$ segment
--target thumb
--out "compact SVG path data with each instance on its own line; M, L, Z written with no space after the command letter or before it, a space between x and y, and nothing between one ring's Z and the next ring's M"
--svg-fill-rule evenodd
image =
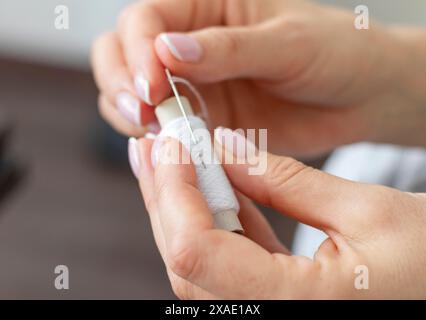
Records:
M155 43L157 54L163 64L175 73L198 83L207 83L244 77L258 78L271 80L283 76L283 69L290 73L294 65L294 56L299 58L305 54L300 52L299 46L292 46L287 39L288 35L278 31L273 24L265 24L246 27L213 27L189 33L164 33L158 36ZM282 50L283 45L290 45L286 50Z
M307 166L291 158L278 156L257 150L257 160L265 159L264 173L260 175L250 175L249 170L254 159L241 158L254 153L249 150L257 148L241 134L226 128L217 128L215 132L216 148L222 156L224 167L234 187L250 198L262 204L273 208L304 223L326 231L331 230L346 234L356 232L363 218L362 214L368 212L374 212L371 207L383 200L373 191L374 186L364 185L339 178ZM266 157L261 157L262 153Z

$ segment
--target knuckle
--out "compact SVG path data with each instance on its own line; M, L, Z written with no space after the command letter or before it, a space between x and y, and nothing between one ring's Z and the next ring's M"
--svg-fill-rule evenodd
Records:
M92 51L93 53L96 49L100 49L104 47L113 40L115 39L116 35L116 33L112 31L101 34L102 35L98 36L97 38L94 42L92 49Z
M312 31L312 23L305 18L300 16L295 16L293 17L286 17L280 21L280 27L285 30L287 35L288 39L292 40L295 42L299 42L305 45L307 40L311 40L315 37Z
M210 36L214 39L213 43L219 43L230 52L234 53L232 54L237 54L240 50L242 46L242 40L240 34L236 32L227 31L221 28L212 28L210 31Z
M241 38L238 33L232 32L228 32L224 34L224 40L226 45L230 50L230 51L235 53L239 52L242 46L241 43Z
M118 21L118 26L119 30L125 31L129 29L139 25L140 22L156 14L157 12L155 8L155 3L151 2L137 2L128 6L123 10L119 16Z
M286 70L286 76L290 79L296 79L316 66L319 60L318 53L321 47L318 35L318 28L313 27L311 22L308 18L301 16L296 16L292 17L286 17L278 21L278 30L285 30L285 32L281 33L280 40L287 47L292 49L286 56L286 59L283 59ZM305 85L305 83L300 83L297 87Z
M95 39L91 48L90 55L90 61L94 69L95 76L95 80L98 81L100 76L102 73L102 69L98 62L103 60L99 58L107 52L111 46L117 39L117 34L112 31L108 32L102 34Z
M136 8L134 4L126 7L122 10L118 17L118 23L119 27L123 27L132 15L134 15L135 9Z
M168 253L168 261L170 269L177 275L184 279L191 279L197 276L197 274L199 271L199 260L197 255L194 249L195 245L191 240L184 236L180 236L175 239Z
M283 157L274 157L268 161L268 165L267 174L265 175L266 183L276 190L281 190L282 188L287 186L290 182L301 174L306 170L314 170L311 168L306 166L302 163L291 158Z
M125 15L125 18L123 18L123 23L126 23L130 25L133 25L134 22L139 20L140 18L140 11L134 8L129 8L129 9Z

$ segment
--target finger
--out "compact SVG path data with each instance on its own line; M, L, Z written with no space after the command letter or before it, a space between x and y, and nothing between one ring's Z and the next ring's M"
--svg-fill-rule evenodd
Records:
M264 205L272 207L302 222L324 230L332 229L340 232L357 229L355 222L360 222L362 218L359 212L373 212L368 207L384 200L375 198L376 192L371 192L369 187L339 178L308 167L291 158L277 156L263 152L258 152L256 157L253 152L251 158L244 158L250 150L255 149L254 145L246 140L244 136L229 129L220 128L215 130L215 139L224 159L224 167L231 181L235 188L250 198ZM255 160L259 162L255 166L263 168L262 172L255 175L249 174L253 166L247 162ZM230 157L233 161L228 161Z
M135 173L137 176L139 184L145 204L147 210L149 215L154 235L154 238L161 255L163 256L164 252L164 238L162 234L161 228L158 227L158 213L157 215L158 208L155 201L155 195L153 191L154 182L153 169L151 165L150 155L153 141L149 139L141 139L137 140L132 138L129 141L128 149L129 153L129 160ZM131 159L137 156L137 160L133 160Z
M155 118L154 111L144 103L140 103L136 93L133 88L132 79L123 56L121 45L116 33L107 33L98 38L93 47L92 54L92 62L96 81L99 88L103 95L109 100L110 104L115 106L119 112L119 118L123 118L127 121L136 126L146 125L152 122ZM114 123L116 119L109 119Z
M113 104L104 96L100 95L98 99L98 104L99 112L103 119L111 125L115 130L124 135L130 137L142 137L149 133L158 133L159 129L159 125L157 121L149 123L148 125L141 127L130 122L125 118L121 114Z
M115 101L118 94L123 91L135 95L133 88L131 76L127 69L127 67L123 56L121 46L117 35L114 31L109 33L106 33L99 37L95 42L92 49L92 57L91 57L95 80L99 88L110 101Z
M254 204L252 201L237 191L236 193L240 206L239 218L243 226L245 231L244 235L271 253L278 253L289 254L289 250L279 241L269 223L260 211Z
M300 70L295 68L306 68L315 52L307 49L308 43L301 42L297 36L297 30L292 30L291 25L288 26L284 23L269 22L267 23L241 27L214 27L186 33L162 33L156 40L156 51L163 64L172 71L195 82L208 83L232 79L249 77L261 80L276 81L291 77Z
M151 131L149 126L145 127L141 127L131 123L121 116L121 115L115 106L104 96L100 94L98 101L98 105L99 111L102 117L117 131L122 134L126 136L141 137L145 136L146 133Z
M255 243L244 237L233 233L221 230L213 230L213 220L206 202L197 187L197 180L193 166L189 164L165 164L159 161L155 170L154 186L159 210L160 222L164 233L167 256L167 260L172 271L181 277L221 298L266 298L279 295L290 296L305 290L304 281L311 287L314 279L311 275L315 273L315 265L311 262L297 258L291 258L284 255L272 255ZM174 152L179 148L179 144L173 140L166 140L160 148L159 155ZM306 276L307 280L301 281Z
M192 284L181 278L171 271L166 260L164 237L160 224L158 216L158 208L155 202L154 185L153 169L151 165L151 150L153 141L149 139L140 139L139 141L133 140L129 140L129 152L137 152L140 166L136 171L139 176L139 183L150 219L151 225L153 232L155 242L164 261L166 266L166 270L174 292L181 299L191 299L195 298L200 299L216 299L216 297L208 292Z
M220 1L200 0L202 1L184 0L177 1L173 0L161 0L155 1L140 2L129 7L121 16L119 22L119 32L124 48L126 59L134 79L135 85L139 95L146 103L156 105L166 97L170 89L165 77L164 68L155 51L154 42L157 35L168 30L181 31L219 23L222 12Z

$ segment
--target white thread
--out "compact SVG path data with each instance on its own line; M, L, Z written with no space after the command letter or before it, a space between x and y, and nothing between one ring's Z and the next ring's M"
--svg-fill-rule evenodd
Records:
M172 76L173 83L174 82L183 84L193 93L197 100L200 108L201 110L201 115L204 120L208 122L209 120L209 116L207 107L206 103L204 99L199 92L192 84L192 83L185 79L180 77L174 76Z
M160 132L159 137L171 137L180 141L190 153L195 166L198 179L198 185L199 189L204 195L209 207L213 214L217 214L232 210L239 213L239 204L231 185L226 175L213 150L210 136L205 123L201 118L194 116L189 116L188 119L197 137L198 144L194 144L192 140L184 118L178 118L168 123ZM202 164L196 157L201 154L204 160Z

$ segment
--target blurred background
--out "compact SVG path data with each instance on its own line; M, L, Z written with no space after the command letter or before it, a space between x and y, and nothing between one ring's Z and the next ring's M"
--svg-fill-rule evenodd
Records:
M0 298L46 299L102 298L158 299L174 297L166 277L163 265L154 244L147 216L135 181L127 165L127 140L117 135L97 116L97 91L91 75L88 57L92 41L101 33L114 27L117 15L132 0L41 0L37 1L19 0L0 0L0 248ZM421 24L426 22L426 1L386 0L363 0L362 4L369 5L371 18L391 23ZM295 223L280 216L266 212L284 243L291 245ZM54 286L54 267L61 264L68 265L70 272L70 290L57 291ZM54 8L59 5L68 5L70 16L70 30L56 30L54 26ZM327 0L323 2L353 9L360 1Z

